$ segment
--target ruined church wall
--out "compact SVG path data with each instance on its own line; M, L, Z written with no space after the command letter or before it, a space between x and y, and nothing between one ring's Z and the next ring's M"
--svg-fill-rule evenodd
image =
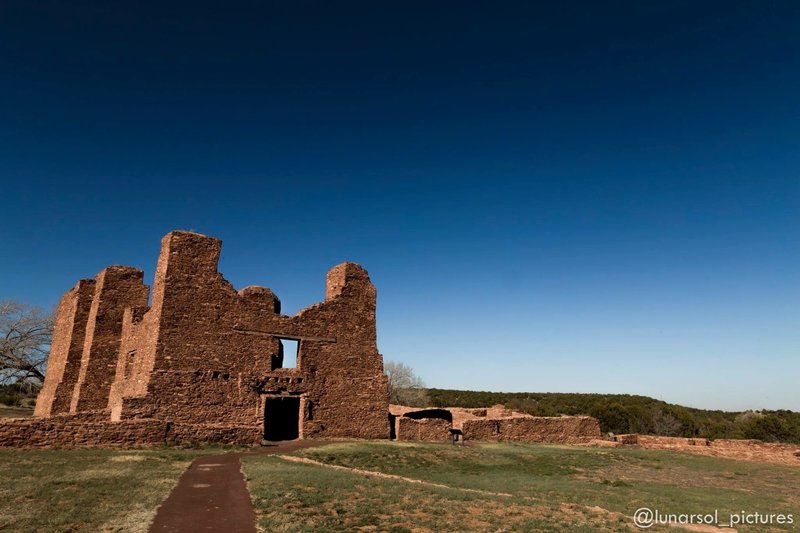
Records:
M95 280L86 279L80 281L61 298L57 311L45 382L37 398L34 416L44 417L69 411L73 390L79 375L85 333L95 288Z
M296 375L304 379L304 400L307 407L304 414L303 433L305 437L336 437L389 438L388 411L388 384L383 372L382 356L377 350L375 315L376 291L364 269L354 263L344 263L329 270L326 281L326 300L303 310L292 317L261 314L241 323L243 330L261 330L301 338Z
M157 338L155 330L157 325L154 319L154 315L148 307L132 307L125 310L122 323L120 346L118 353L114 380L111 386L109 394L108 407L111 413L111 419L115 421L120 420L123 397L143 396L146 392L150 377L150 370L145 368L146 361L153 358L147 353L155 350Z
M142 306L147 304L149 288L142 283L143 271L134 268L121 266L111 266L97 274L94 294L88 319L78 379L74 388L70 406L70 413L107 408L109 393L117 365L121 336L123 314L126 308L134 306Z
M291 316L280 315L280 302L268 288L250 286L238 292L216 270L222 244L217 239L189 232L175 231L164 237L154 279L152 301L147 308L148 287L142 283L142 271L128 267L109 267L98 274L80 320L71 325L73 300L66 298L55 345L62 354L70 338L75 355L71 381L62 383L69 390L62 398L73 413L104 410L110 421L134 422L157 419L170 423L171 431L186 427L188 434L201 435L200 426L217 427L208 439L237 427L250 439L263 429L265 396L287 394L301 396L301 435L305 437L341 437L388 438L388 389L381 356L377 350L375 316L376 292L365 270L353 263L342 263L327 273L325 300ZM300 339L297 368L280 368L280 338ZM85 334L67 334L84 323ZM56 355L52 378L61 373ZM57 380L48 378L44 388L50 391ZM44 413L49 391L39 412ZM68 356L63 361L67 370L71 360Z
M259 313L275 315L275 301L271 294L249 291L241 297L216 269L222 243L217 239L187 232L172 232L166 237L162 247L162 256L167 258L164 278L159 287L164 296L161 302L153 301L153 307L160 310L158 341L153 370L192 371L200 369L211 369L228 372L248 372L261 375L272 369L268 354L277 346L272 340L261 337L234 334L234 327L243 315Z
M165 292L167 271L172 250L170 249L171 233L162 239L154 277L151 307L132 308L125 311L121 336L121 342L114 381L110 390L108 406L111 412L111 420L121 420L124 398L144 398L147 394L152 372L154 368L159 337L159 329Z
M118 399L115 394L109 402L115 418L157 417L172 420L199 423L234 423L252 426L261 423L256 418L260 400L255 388L256 381L271 370L271 354L277 351L277 341L270 338L234 334L234 328L240 315L255 311L275 312L276 300L269 291L247 290L240 295L216 270L220 251L220 240L186 232L172 232L164 238L155 281L152 307L136 325L131 319L130 336L124 340L120 358L135 351L132 376L126 376L122 364L117 367L115 387L122 391Z
M268 288L249 287L237 292L217 271L221 241L189 232L173 232L164 238L156 276L152 306L137 323L136 316L126 317L110 406L115 419L156 417L188 423L233 423L251 427L263 425L263 394L293 393L304 396L303 436L356 436L385 438L388 434L387 407L388 397L381 356L377 351L375 327L375 292L363 268L346 264L332 270L335 287L329 288L330 301L317 304L292 317L279 314L281 304ZM302 339L297 369L275 369L280 344L274 335ZM126 372L123 360L135 351L133 372ZM289 391L283 380L291 380Z
M150 388L158 393L150 393L143 397L123 399L122 419L156 418L189 424L196 423L230 425L246 427L263 427L263 416L256 387L256 380L253 376L241 373L221 372L210 370L184 371L157 371L151 375Z

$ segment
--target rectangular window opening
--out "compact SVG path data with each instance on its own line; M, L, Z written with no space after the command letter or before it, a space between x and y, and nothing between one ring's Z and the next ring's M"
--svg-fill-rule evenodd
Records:
M300 341L292 339L284 339L282 338L278 340L281 344L282 354L282 362L279 368L296 368L300 347Z

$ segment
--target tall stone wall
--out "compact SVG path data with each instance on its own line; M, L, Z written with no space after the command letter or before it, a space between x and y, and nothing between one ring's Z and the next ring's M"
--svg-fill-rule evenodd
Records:
M135 310L125 317L120 358L129 357L126 363L119 362L109 406L116 419L152 417L196 423L224 423L250 427L263 426L263 407L265 395L295 394L303 397L302 433L305 437L330 436L384 438L388 437L386 378L376 344L375 309L376 292L363 268L349 262L333 268L328 275L325 301L291 316L280 315L280 302L268 288L250 286L238 292L216 271L221 245L219 240L187 232L172 232L163 241L151 308L137 317ZM300 340L297 368L281 368L281 338Z
M74 387L78 380L86 330L95 290L95 279L85 279L80 281L63 296L58 307L47 371L47 378L38 396L34 416L44 417L69 411Z
M95 290L88 318L78 379L73 390L70 406L70 412L79 412L107 408L110 388L114 378L120 347L123 316L126 308L146 305L150 288L142 283L143 271L134 268L121 266L111 266L100 272L96 278Z
M217 270L221 241L192 232L174 231L163 238L154 280L152 300L148 305L148 287L142 283L142 271L129 267L110 267L66 295L59 310L51 372L47 376L36 414L44 417L68 410L74 414L102 411L110 423L157 420L169 423L173 431L217 441L225 435L244 431L248 439L263 432L267 399L274 396L296 396L300 402L299 434L303 437L341 437L388 438L388 385L377 346L375 316L376 291L363 267L347 262L330 269L326 279L325 300L292 316L280 315L280 301L267 287L248 287L237 292ZM296 368L283 368L282 339L300 341ZM55 405L64 405L62 411L54 411Z

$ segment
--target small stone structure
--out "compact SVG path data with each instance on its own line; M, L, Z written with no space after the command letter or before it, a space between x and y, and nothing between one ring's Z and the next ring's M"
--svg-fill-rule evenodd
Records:
M390 405L390 418L392 422L392 436L399 440L438 442L475 440L480 441L505 441L567 443L572 444L587 443L602 437L598 420L592 417L581 416L537 417L507 409L501 405L485 408L474 409L453 407L441 408L417 408L395 405Z
M280 314L280 301L268 288L252 286L238 291L217 271L221 240L188 231L173 231L163 238L152 291L143 282L143 271L131 267L111 265L93 279L81 280L61 298L47 374L32 420L11 420L0 424L0 446L150 444L188 441L257 444L264 438L271 440L324 437L388 438L388 387L376 341L376 291L365 270L355 263L342 263L328 271L325 300L290 316ZM283 340L297 341L296 368L285 368L283 348Z

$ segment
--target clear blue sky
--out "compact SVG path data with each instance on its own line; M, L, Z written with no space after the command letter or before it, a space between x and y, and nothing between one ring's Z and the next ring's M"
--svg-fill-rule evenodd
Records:
M3 228L0 244L0 296L50 307L80 277L90 277L110 263L139 266L151 281L161 236L172 229L192 229L224 239L221 271L238 288L255 283L273 288L290 313L323 298L325 271L338 262L351 259L367 267L379 291L379 347L386 358L410 364L430 386L484 390L638 393L701 408L800 408L800 5L796 2L330 2L126 3L7 0L0 4L0 168Z

